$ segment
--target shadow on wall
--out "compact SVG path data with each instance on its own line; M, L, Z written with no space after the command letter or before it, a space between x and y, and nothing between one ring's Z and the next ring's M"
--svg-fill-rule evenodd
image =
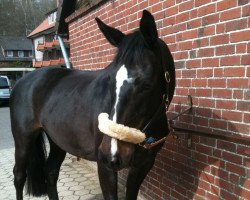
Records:
M179 139L179 141L170 136L166 144L157 157L154 167L145 180L141 188L141 192L148 200L167 199L182 199L186 200L195 199L228 199L232 200L241 197L244 199L249 199L250 193L250 149L248 146L211 138L192 136L192 144L191 148L187 148L187 134ZM193 113L180 117L176 122L180 125L199 130L207 130L207 128L199 127L199 125L209 123L215 123L219 117L208 109L198 108L194 108ZM227 127L237 132L236 126L226 120ZM223 134L231 134L228 132L220 130L219 132ZM181 124L180 121L184 121L189 124Z

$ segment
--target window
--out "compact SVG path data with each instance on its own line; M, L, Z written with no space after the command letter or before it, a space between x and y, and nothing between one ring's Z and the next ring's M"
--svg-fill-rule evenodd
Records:
M22 51L18 51L18 57L24 57L24 52Z
M53 13L48 16L48 20L49 24L55 23L56 19L56 14L58 13L55 12Z
M29 57L33 57L33 55L32 51L29 51Z
M8 79L4 77L0 77L0 89L9 89L9 85L7 80Z
M13 51L7 51L7 57L13 57Z

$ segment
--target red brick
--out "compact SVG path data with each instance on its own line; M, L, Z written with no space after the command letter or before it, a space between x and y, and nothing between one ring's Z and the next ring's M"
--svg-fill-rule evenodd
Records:
M199 59L195 59L197 60L187 60L186 63L186 68L196 68L201 67L201 60Z
M216 10L216 5L214 4L211 4L204 6L200 8L198 8L198 15L199 17L203 17L204 16L215 12Z
M189 20L191 21L187 22L188 26L193 29L196 28L200 27L201 25L201 20L199 19L195 19L193 20Z
M221 15L220 20L223 21L229 20L237 18L240 18L241 14L241 8L234 8L236 9L229 10L221 13Z
M217 147L218 149L222 149L230 152L236 153L236 145L237 144L233 143L230 142L219 140L217 142Z
M224 71L224 76L227 77L244 77L245 72L245 68L243 67L231 67L229 68L225 68Z
M221 109L229 109L231 110L236 108L236 103L235 101L221 100L217 100L216 103L216 108Z
M176 23L181 23L189 20L190 19L189 15L189 11L187 12L185 12L177 15L176 18Z
M163 7L161 1L160 3L156 4L155 3L152 7L152 13L155 13L163 10L162 9ZM157 19L156 16L155 18ZM144 8L145 8L145 7L144 6Z
M207 27L204 28L204 32L203 36L206 36L215 35L215 25Z
M246 76L249 77L250 77L250 67L247 68L247 72Z
M221 68L214 68L214 77L222 77L223 75L223 69Z
M191 10L193 7L193 2L192 1L188 1L186 2L182 2L179 6L179 12L182 12L187 10Z
M250 102L248 101L237 101L237 109L241 111L246 111L250 112Z
M198 185L199 187L197 191L196 190L196 194L199 194L201 196L205 196L205 193L204 195L203 190L208 191L210 191L210 184L206 181L204 181L200 179ZM203 189L200 191L198 190Z
M181 79L177 81L177 87L187 87L191 86L191 80L189 79Z
M227 127L227 122L222 120L218 120L212 119L211 121L210 119L209 125L210 127L218 129L226 129Z
M241 44L237 44L236 47L236 53L240 54L241 53L246 53L247 49L247 45L243 43L239 43Z
M217 56L224 55L234 54L235 52L235 46L233 45L229 45L225 46L222 46L216 47L216 54Z
M219 191L219 188L218 191L218 193L213 190L216 190L213 188L215 188L212 184L211 187L212 193L207 192L206 195L206 199L213 200L220 200L219 195L219 193L218 195ZM215 187L217 188L219 187ZM216 194L213 194L214 193Z
M225 24L225 30L227 33L233 31L245 29L247 28L247 19L239 19L241 20L237 20L231 21Z
M246 176L246 168L245 170L244 166L234 165L236 164L227 163L226 166L226 170L228 170L230 172L237 174L241 176Z
M175 5L175 0L167 0L169 1L164 1L164 7L167 8Z
M250 65L250 55L243 55L241 58L241 65ZM249 33L250 33L250 32L249 31Z
M219 11L226 10L230 8L238 6L237 5L237 0L228 0L224 1L221 1L217 3L217 11Z
M235 191L238 191L236 192L240 194L241 198L245 199L249 199L250 195L250 193L249 188L244 189L246 188L238 188L240 189Z
M222 114L223 119L229 120L232 121L242 121L242 116L243 116L242 112L228 111L223 111Z
M216 33L218 34L225 33L225 24L216 24Z
M208 155L212 155L212 151L211 147L208 147L204 145L196 144L195 146L195 150L200 153Z
M238 65L239 67L241 59L240 56L228 56L226 57L222 57L220 60L220 65L223 66L233 66Z
M189 69L187 70L182 70L182 78L191 78L196 77L196 70L193 70Z
M214 48L205 48L203 49L199 49L198 52L198 57L210 57L214 56Z
M239 6L241 6L249 3L249 0L240 0L238 3Z
M219 65L219 59L217 58L205 58L203 59L202 60L202 67L218 67Z
M236 78L234 79L228 79L227 87L230 88L235 88L248 89L249 87L249 79L247 78Z
M193 30L189 30L182 33L182 39L185 40L196 38L198 37L198 33L197 29Z
M211 78L213 79L209 79L208 82L208 87L217 88L225 88L226 86L226 79L219 79Z
M231 200L238 200L238 197L236 196L232 193L231 194L232 191L227 190L227 188L224 189L226 190L221 190L220 194L220 198L222 199Z
M250 114L246 113L244 113L244 120L242 120L246 123L250 123Z
M248 5L242 8L242 17L245 17L250 15L250 5Z
M243 155L250 158L250 148L247 147L242 145L238 145L237 148L237 153L241 155Z
M230 153L225 151L224 151L222 155L223 159L230 162L238 165L242 165L243 161L243 157L239 155Z
M197 69L197 77L203 78L206 77L212 77L213 75L213 70L211 69Z
M250 30L245 30L247 31L244 31L233 33L230 34L230 41L234 43L235 42L245 41L249 41L250 39Z
M197 7L207 4L211 2L211 0L195 0L195 6Z
M187 41L179 43L179 49L182 50L187 50L195 48L194 47L194 45L192 41Z
M250 100L250 90L246 90L245 92L244 90L244 100Z
M232 90L226 89L213 89L213 97L219 98L223 98L230 99L232 98Z
M250 126L247 124L241 123L235 122L237 123L233 122L230 122L229 125L228 130L231 131L243 134L246 134L247 138L249 136L250 130Z
M198 88L200 89L196 89L196 95L200 97L211 97L212 95L212 91L209 89L202 89Z
M205 22L207 25L214 24L218 23L219 21L219 14L217 13L213 14L212 15L206 16L203 18Z
M193 79L192 82L192 87L206 87L207 85L207 80L205 79Z
M220 35L212 37L210 40L211 45L214 45L227 44L229 43L229 35L227 34L222 34L224 35Z

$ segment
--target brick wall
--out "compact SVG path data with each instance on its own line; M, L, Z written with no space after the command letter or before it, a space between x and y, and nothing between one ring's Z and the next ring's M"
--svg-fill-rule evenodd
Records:
M182 116L176 121L176 125L204 131L216 131L225 134L250 136L250 20L250 0L244 0L147 0L118 0L110 1L96 8L77 17L72 16L68 17L71 54L71 59L74 67L78 69L96 69L105 67L112 61L115 50L105 39L97 27L94 19L97 15L105 22L127 33L137 28L143 8L152 12L155 17L160 36L169 46L176 63L177 86L174 98L168 114L170 118L186 108L187 95L192 95L194 107L192 112ZM250 148L240 144L205 137L192 136L192 147L187 149L187 141L184 137L179 141L175 141L171 136L157 158L155 165L141 187L141 194L148 199L223 199L227 200L240 199L250 199Z

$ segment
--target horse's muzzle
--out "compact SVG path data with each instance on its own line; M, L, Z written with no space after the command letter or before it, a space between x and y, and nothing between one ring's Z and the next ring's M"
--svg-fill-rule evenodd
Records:
M98 157L99 160L108 168L114 171L118 171L124 168L123 163L121 158L118 154L114 156L109 155L105 155L101 150L99 150Z

